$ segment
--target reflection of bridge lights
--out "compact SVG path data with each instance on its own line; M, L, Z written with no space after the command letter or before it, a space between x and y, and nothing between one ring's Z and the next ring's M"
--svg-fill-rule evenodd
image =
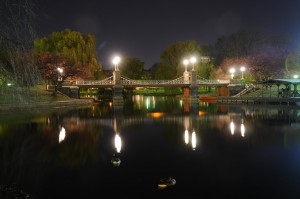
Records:
M184 137L185 143L188 144L189 142L189 135L188 130L185 130Z
M122 144L121 139L121 138L117 133L115 136L115 147L117 152L120 153Z
M244 137L245 135L245 127L243 123L241 125L241 136Z
M163 116L165 114L162 112L152 112L154 113L150 113L150 116L153 118L159 118Z
M208 107L209 105L209 103L207 102L200 101L202 102L199 103L200 107Z
M233 121L231 121L230 126L231 134L234 135L235 126Z
M192 144L192 147L194 151L196 147L196 136L195 131L193 131L191 140Z
M63 127L60 128L59 139L59 143L60 143L65 139L66 133L65 128Z
M206 112L200 111L198 113L199 116L203 116L206 115Z
M150 101L150 100L147 96L146 103L146 109L149 109Z

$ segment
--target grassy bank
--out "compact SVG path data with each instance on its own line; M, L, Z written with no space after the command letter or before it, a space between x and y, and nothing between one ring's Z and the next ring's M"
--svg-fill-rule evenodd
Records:
M73 99L58 93L57 96L51 96L52 92L46 90L44 85L39 85L29 88L6 88L6 90L1 90L2 92L0 96L0 110L5 111L14 110L14 111L26 109L27 110L34 108L42 109L50 107L58 107L73 106L92 103L92 100L87 99Z

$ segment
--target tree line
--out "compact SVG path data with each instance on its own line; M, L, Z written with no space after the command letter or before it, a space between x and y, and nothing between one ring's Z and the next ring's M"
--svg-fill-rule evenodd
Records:
M5 7L1 13L0 34L0 77L1 93L8 82L20 87L29 87L37 84L43 80L58 86L67 79L72 80L78 79L93 80L102 79L111 75L111 71L105 71L101 62L97 56L96 49L96 39L94 35L90 34L85 34L68 29L58 32L54 32L47 36L41 38L37 38L34 27L34 5L31 0L2 0ZM144 62L138 58L134 57L123 57L120 64L120 69L123 75L133 79L174 79L181 76L184 70L183 59L192 56L197 57L197 61L194 66L199 76L208 79L230 79L229 68L244 66L247 68L244 76L247 81L262 81L273 78L282 77L288 78L300 72L300 46L295 46L293 39L287 36L271 36L255 30L246 30L218 38L215 44L208 45L204 44L198 44L195 40L179 41L171 45L166 47L164 51L160 53L160 61L156 63L149 69L144 69ZM64 69L60 72L58 68ZM240 78L239 73L236 78Z

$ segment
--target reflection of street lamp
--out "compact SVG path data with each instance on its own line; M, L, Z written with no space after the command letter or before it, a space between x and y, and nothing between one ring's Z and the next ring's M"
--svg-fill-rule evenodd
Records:
M187 72L187 66L189 63L189 62L186 58L183 62L183 63L185 67L185 72Z
M186 129L184 133L184 136L185 144L188 144L189 142L189 133L187 129Z
M117 134L115 136L115 146L117 153L120 153L122 145L121 137Z
M196 135L194 130L192 133L192 135L191 139L192 145L193 150L195 150L197 144L196 141L197 143L196 139Z
M294 79L298 79L299 76L298 75L294 75L293 77Z
M242 78L240 79L243 79L243 73L246 69L243 65L240 69L240 70L242 74Z
M191 57L190 61L191 61L193 68L192 69L194 72L195 68L194 70L194 65L196 61L196 58L195 57Z
M231 74L231 79L233 79L235 71L235 68L231 68L229 71Z
M233 121L231 121L230 126L231 134L234 135L235 125Z
M121 60L119 56L116 56L115 58L114 56L113 63L115 66L115 70L119 70L118 65L120 61Z

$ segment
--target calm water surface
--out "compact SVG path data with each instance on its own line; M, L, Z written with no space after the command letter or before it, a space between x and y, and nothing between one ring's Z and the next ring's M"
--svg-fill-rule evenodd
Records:
M105 198L110 197L137 198L164 198L168 197L195 198L300 198L300 107L276 106L265 107L257 106L228 106L204 103L191 104L176 97L136 96L126 101L125 105L116 107L109 103L73 109L58 108L53 110L0 115L0 184L13 185L24 190L37 199L78 198ZM166 177L176 178L176 185L164 190L156 190L159 180ZM119 166L115 166L110 162L114 158L122 160Z

